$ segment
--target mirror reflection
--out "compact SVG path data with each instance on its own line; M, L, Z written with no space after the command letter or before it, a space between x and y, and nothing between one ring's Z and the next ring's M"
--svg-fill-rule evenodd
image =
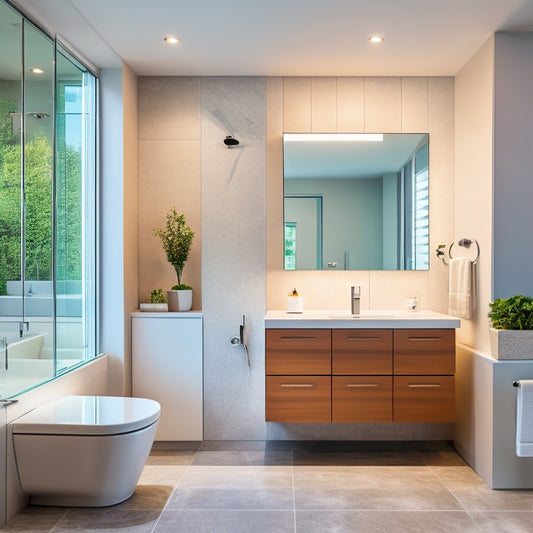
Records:
M284 269L289 270L427 270L429 266L429 188L428 134L285 134L283 135L284 161Z

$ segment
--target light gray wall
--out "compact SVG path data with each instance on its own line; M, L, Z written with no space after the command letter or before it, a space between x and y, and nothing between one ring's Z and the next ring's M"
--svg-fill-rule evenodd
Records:
M493 298L506 298L516 294L533 295L533 277L530 272L533 261L533 247L531 243L531 229L533 225L533 180L530 173L533 166L533 67L533 32L504 32L495 34L494 105L494 156L493 247Z
M204 440L265 439L264 402L264 315L266 307L266 135L265 78L202 78L202 278L204 325ZM248 368L243 348L230 345L230 337L238 333L243 313L246 317L245 341L248 345L251 363ZM240 141L239 147L229 150L222 142L227 135L232 135Z
M299 179L285 180L285 193L311 193L323 196L323 260L325 269L328 262L337 262L339 271L344 268L344 251L352 252L351 270L367 270L381 269L383 264L382 253L382 179Z

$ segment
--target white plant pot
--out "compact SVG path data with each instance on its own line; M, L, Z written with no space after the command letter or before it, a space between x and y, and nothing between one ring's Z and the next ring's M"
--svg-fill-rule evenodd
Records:
M489 333L491 352L492 357L499 360L533 360L533 330L508 330L496 329L491 327Z
M166 291L167 296L168 308L168 312L174 312L189 311L192 306L192 289L187 290L174 290Z
M141 303L140 306L140 310L144 312L166 312L168 309L168 304L166 303Z

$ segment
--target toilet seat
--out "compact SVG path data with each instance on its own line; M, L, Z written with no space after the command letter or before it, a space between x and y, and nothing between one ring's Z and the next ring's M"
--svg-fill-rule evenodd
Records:
M82 436L117 435L139 430L149 426L158 420L160 413L160 406L158 402L148 399L142 398L94 396L69 396L52 403L41 406L13 421L13 434L53 435L77 435Z

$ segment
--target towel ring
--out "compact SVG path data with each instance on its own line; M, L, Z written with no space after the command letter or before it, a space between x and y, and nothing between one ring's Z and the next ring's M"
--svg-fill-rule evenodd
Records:
M473 264L476 264L479 258L480 253L480 249L478 241L474 238L473 240L464 238L464 239L459 240L457 244L462 247L469 248L472 243L476 243L477 253L475 259L472 260ZM455 243L456 242L452 242L449 249L448 254L450 259L453 259L452 253L452 249Z

